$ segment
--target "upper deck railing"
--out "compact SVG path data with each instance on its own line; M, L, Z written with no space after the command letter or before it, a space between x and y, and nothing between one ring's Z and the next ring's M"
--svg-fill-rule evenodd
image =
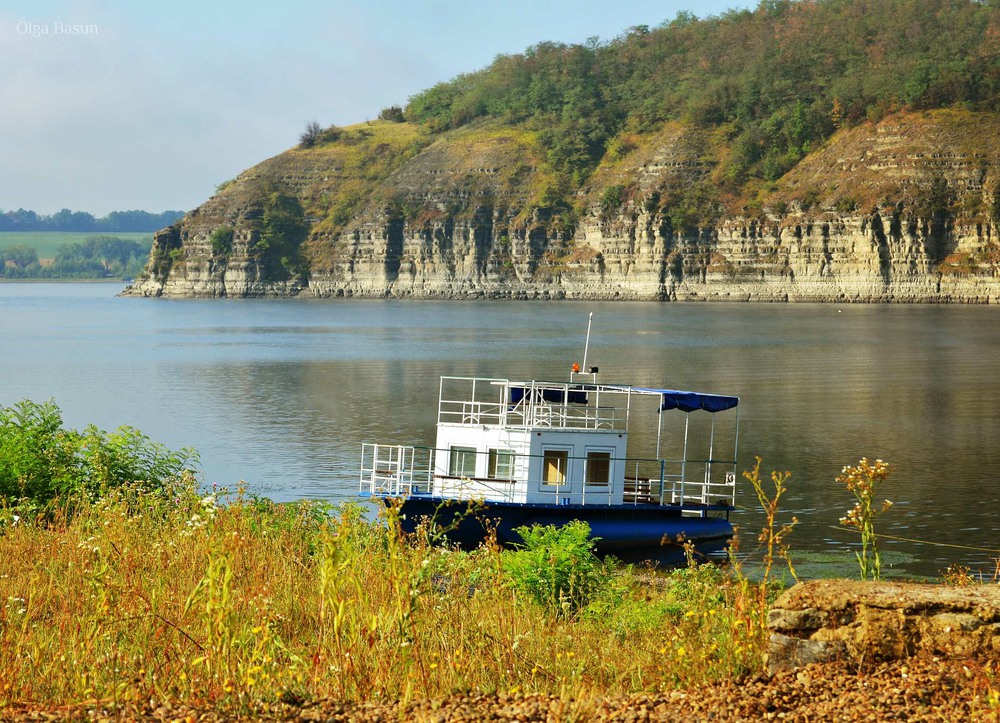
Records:
M515 382L504 379L457 377L442 377L439 397L438 424L470 426L499 426L507 428L547 428L551 429L627 431L629 412L629 394L620 390L589 384L546 382Z

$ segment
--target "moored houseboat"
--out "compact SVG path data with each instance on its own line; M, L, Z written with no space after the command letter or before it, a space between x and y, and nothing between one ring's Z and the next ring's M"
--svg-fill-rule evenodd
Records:
M431 520L453 541L469 549L493 534L501 545L510 546L522 542L515 529L524 525L562 525L574 519L588 522L597 552L627 559L673 559L685 541L704 554L724 549L734 533L729 517L734 507L739 425L739 397L599 382L596 367L583 374L574 368L567 382L442 376L438 398L437 433L434 447L370 443L363 444L360 481L362 494L387 501L398 500L403 529L412 532L425 520Z

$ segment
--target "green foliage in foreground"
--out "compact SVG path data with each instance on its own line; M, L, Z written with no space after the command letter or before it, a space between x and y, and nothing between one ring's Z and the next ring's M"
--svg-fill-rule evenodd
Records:
M72 500L82 495L92 499L124 485L135 485L151 491L161 489L177 480L197 462L196 452L187 449L174 452L151 440L136 429L124 425L112 433L91 425L80 431L63 428L61 410L50 400L40 404L26 400L9 407L0 406L0 498L8 501L26 499L34 506L45 506L57 499Z
M614 570L594 555L595 539L591 538L589 525L582 521L574 521L562 527L535 525L515 529L524 541L524 549L504 554L504 570L511 578L516 589L530 599L560 614L576 613L586 607L601 590L608 589Z

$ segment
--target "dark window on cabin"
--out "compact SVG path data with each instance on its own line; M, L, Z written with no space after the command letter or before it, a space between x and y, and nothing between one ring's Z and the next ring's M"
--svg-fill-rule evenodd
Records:
M611 453L603 451L589 451L587 455L586 470L586 485L602 485L606 486L610 483L611 463Z
M490 449L488 461L488 477L495 479L512 479L514 476L514 453L508 450Z
M568 462L568 451L562 450L545 450L543 460L543 484L550 485L565 485Z
M476 472L476 448L453 446L450 449L450 456L449 475L456 477L474 477Z

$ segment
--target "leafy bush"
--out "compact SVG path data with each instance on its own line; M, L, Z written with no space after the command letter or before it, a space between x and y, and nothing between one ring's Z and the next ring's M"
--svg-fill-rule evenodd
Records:
M404 113L401 107L397 105L393 105L382 109L379 114L379 120L395 122L404 122L405 118Z
M35 249L25 244L17 244L4 249L0 247L0 275L3 275L3 271L5 266L8 262L17 269L24 269L30 266L39 264L37 252Z
M234 229L229 226L220 226L213 230L210 236L210 240L213 253L217 256L222 256L227 255L231 252L234 233Z
M331 143L340 139L344 135L344 131L336 125L331 125L322 131L322 132L317 139L317 144Z
M606 188L602 195L600 205L602 218L607 219L614 215L621 207L624 200L624 186L618 184Z
M834 202L834 207L837 212L844 213L850 213L856 210L857 206L855 199L851 196L841 196Z
M196 452L188 449L173 452L154 442L134 428L123 426L111 434L91 425L82 432L63 428L61 412L52 400L40 404L25 400L10 407L0 407L0 498L9 501L26 498L39 505L46 505L56 500L68 500L81 494L94 498L111 489L133 484L149 489L158 489L179 479L197 460Z
M590 526L584 521L573 521L561 527L536 525L515 529L524 541L524 548L503 554L503 567L517 590L536 603L560 615L575 614L588 605L597 593L610 583L612 569L594 555L594 541L590 536Z
M250 254L261 261L262 265L272 274L286 278L290 275L303 273L307 264L300 253L301 244L307 236L310 228L300 202L296 197L275 188L271 188L263 191L264 197L260 203L260 218L255 224L257 233L249 248Z

